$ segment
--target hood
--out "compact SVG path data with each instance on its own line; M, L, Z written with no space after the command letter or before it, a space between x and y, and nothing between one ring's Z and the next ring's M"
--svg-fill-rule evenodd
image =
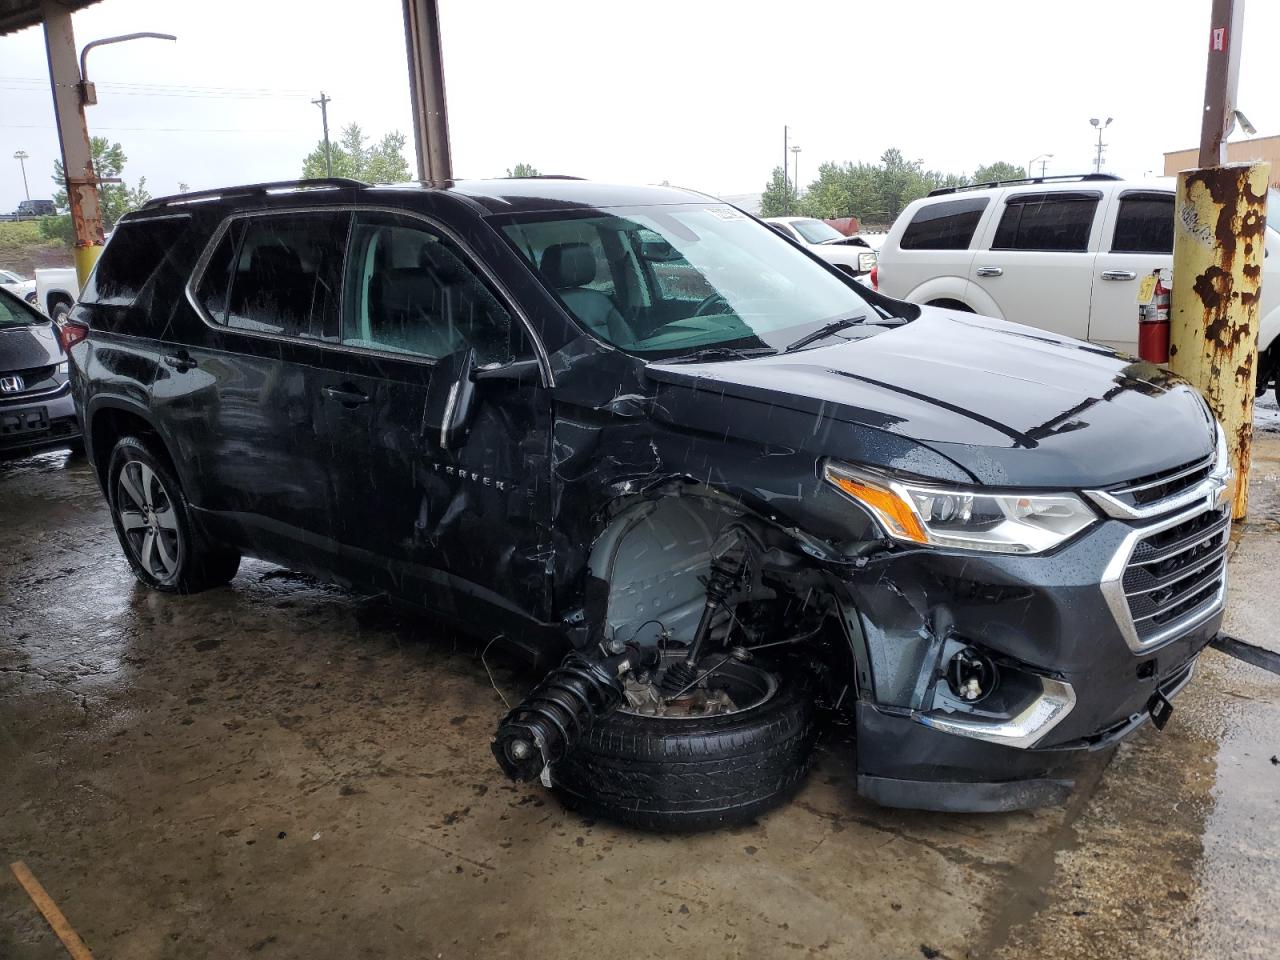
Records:
M984 485L1080 488L1110 485L1181 465L1214 452L1213 422L1199 394L1179 378L1157 366L1033 328L973 315L922 307L920 318L903 326L854 328L857 340L833 339L829 345L782 356L701 364L649 365L647 375L660 381L704 390L710 388L740 399L852 423L914 440L953 462ZM880 463L856 450L827 450L819 453L876 466L900 470L904 463Z
M60 345L53 331L53 324L48 321L24 326L0 326L0 372L7 372L31 369L60 363L64 358Z

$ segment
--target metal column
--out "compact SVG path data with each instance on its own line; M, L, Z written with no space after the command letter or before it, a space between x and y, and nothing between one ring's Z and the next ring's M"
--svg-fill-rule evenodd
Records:
M98 180L92 163L91 146L81 98L81 77L70 12L57 3L46 0L43 6L46 46L62 159L75 242L75 263L79 282L82 288L105 242L97 189Z
M452 180L452 169L437 0L403 0L409 75L419 180L436 182Z

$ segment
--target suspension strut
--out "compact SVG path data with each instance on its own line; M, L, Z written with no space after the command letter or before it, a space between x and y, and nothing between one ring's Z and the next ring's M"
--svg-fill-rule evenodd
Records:
M727 540L727 548L713 555L706 584L706 601L685 660L673 663L665 669L657 684L664 693L673 695L693 685L698 679L697 662L710 635L716 615L723 609L729 609L734 594L743 580L746 571L747 555L734 527L721 536Z
M623 652L612 656L592 657L573 651L535 687L500 723L492 741L492 750L505 775L516 781L532 780L551 764L564 757L597 720L616 709L624 697L622 677L633 668L651 665L657 658L656 650L646 650L629 643Z

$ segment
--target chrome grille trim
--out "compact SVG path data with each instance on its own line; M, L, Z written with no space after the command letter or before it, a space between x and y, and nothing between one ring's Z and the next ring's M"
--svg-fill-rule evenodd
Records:
M1225 604L1227 581L1227 544L1230 532L1230 510L1219 505L1220 493L1192 508L1153 523L1131 529L1107 564L1100 586L1109 608L1127 644L1134 654L1145 654L1171 639L1193 629L1221 612ZM1156 586L1125 590L1126 573L1170 560L1219 538L1221 542L1202 560L1193 561L1192 566ZM1152 557L1135 563L1134 556L1142 541L1212 512L1219 518L1192 535L1194 542L1178 544L1176 549L1158 552ZM1194 584L1165 599L1155 611L1136 616L1130 602L1198 575ZM1207 591L1206 597L1174 621L1149 632L1144 627L1148 622Z

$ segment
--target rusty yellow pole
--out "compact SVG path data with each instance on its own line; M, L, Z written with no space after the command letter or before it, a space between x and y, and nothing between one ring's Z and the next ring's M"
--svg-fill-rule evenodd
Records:
M1198 387L1225 430L1236 479L1232 517L1242 520L1246 515L1256 373L1258 304L1262 278L1269 165L1265 163L1245 163L1187 171L1179 174L1177 183L1171 315L1170 368Z

